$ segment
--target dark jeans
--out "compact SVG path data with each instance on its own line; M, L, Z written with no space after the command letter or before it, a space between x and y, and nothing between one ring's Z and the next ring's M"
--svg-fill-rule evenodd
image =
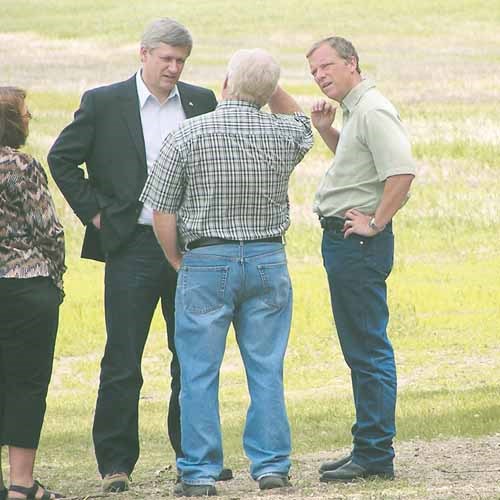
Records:
M100 384L97 399L93 430L93 435L96 457L101 475L116 472L131 473L139 457L138 406L143 379L141 371L141 360L153 315L159 299L167 326L168 346L172 354L171 367L171 395L168 410L168 430L170 441L177 457L181 455L179 394L180 390L180 371L174 343L174 308L176 281L176 273L166 260L150 226L138 226L132 240L118 252L107 258L105 269L105 310L107 341L101 364Z
M397 384L393 349L386 332L389 316L387 302L386 279L391 271L393 262L394 244L392 229L390 224L384 231L371 238L352 235L345 240L341 231L325 230L322 243L323 259L329 282L332 306L336 328L345 360L350 368L356 414L356 420L352 430L353 438L353 461L372 471L392 471L394 454L392 443L395 432L395 411Z
M58 324L60 297L59 291L48 276L24 279L0 278L0 445L9 445L24 448L37 449L46 408L46 398L52 370L55 343Z

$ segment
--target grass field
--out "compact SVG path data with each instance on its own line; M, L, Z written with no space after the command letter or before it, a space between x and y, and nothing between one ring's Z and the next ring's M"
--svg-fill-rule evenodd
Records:
M497 240L500 228L500 109L495 105L500 98L500 3L496 0L452 0L409 2L405 0L357 0L342 2L284 0L173 2L164 6L152 0L131 3L115 0L0 0L0 84L21 85L29 90L29 106L34 115L27 149L45 163L46 152L63 126L70 121L83 90L129 77L138 68L138 41L144 25L154 17L169 15L188 25L196 42L182 79L212 88L218 94L230 53L239 48L260 46L272 50L283 66L283 83L307 110L320 94L309 75L304 54L314 41L333 32L351 39L359 51L362 69L397 106L410 133L419 169L411 200L395 220L396 262L389 284L391 319L389 331L395 347L399 372L398 439L402 446L417 440L496 436L500 431L500 253ZM314 148L294 174L291 184L292 226L286 238L295 297L294 319L285 375L289 414L293 432L295 458L348 446L353 415L349 374L342 359L332 323L328 291L319 249L321 233L311 209L314 192L331 158L318 137ZM66 231L67 252L66 297L62 310L53 380L37 467L40 476L76 495L98 490L90 432L104 338L102 303L102 265L78 259L83 230L52 182L54 198ZM140 482L155 474L157 480L173 458L165 433L165 407L168 390L168 356L160 314L156 315L143 362L145 380L141 403L142 455L135 474ZM238 470L247 467L240 443L247 400L245 378L236 345L231 336L223 366L221 400L226 462ZM372 489L342 490L337 498L400 498L409 487L403 479L393 494L376 485ZM148 492L147 499L167 496L170 485L165 483L161 493ZM310 496L306 487L295 496ZM419 489L409 498L424 498Z

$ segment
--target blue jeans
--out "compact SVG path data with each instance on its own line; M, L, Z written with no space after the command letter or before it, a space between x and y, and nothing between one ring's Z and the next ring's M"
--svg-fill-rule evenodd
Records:
M394 247L394 241L391 224L386 229L372 238L353 235L346 239L340 231L325 230L323 235L322 250L324 265L328 276L334 319L344 358L350 368L356 414L356 421L352 428L353 440L353 461L371 471L392 471L394 454L392 443L395 432L395 410L397 386L394 353L386 332L389 316L387 301L386 280L392 270Z
M190 484L213 484L222 470L223 458L218 396L220 367L223 359L228 329L233 321L237 341L244 364L251 401L247 414L243 439L244 449L251 463L250 473L254 479L271 473L287 475L290 467L290 430L285 406L283 380L283 363L289 336L292 310L292 292L283 245L279 243L241 243L201 247L188 252L184 257L178 280L176 299L176 324L175 343L181 367L181 421L183 458L178 458L177 465L181 472L183 482Z

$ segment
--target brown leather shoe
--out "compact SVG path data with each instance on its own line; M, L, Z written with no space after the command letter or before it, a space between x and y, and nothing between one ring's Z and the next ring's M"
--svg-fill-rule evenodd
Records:
M114 473L106 474L102 480L102 489L104 493L113 492L121 492L129 490L129 484L130 480L128 474L124 472Z

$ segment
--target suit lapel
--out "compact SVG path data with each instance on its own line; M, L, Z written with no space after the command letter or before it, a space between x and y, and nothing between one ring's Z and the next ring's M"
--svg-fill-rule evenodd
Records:
M199 109L197 109L196 101L192 98L191 93L187 87L181 82L177 82L182 107L187 118L191 118L198 115L202 113Z
M121 111L130 134L131 140L137 151L144 167L144 172L147 172L145 146L142 127L135 77L135 75L124 83L123 91L119 97Z

